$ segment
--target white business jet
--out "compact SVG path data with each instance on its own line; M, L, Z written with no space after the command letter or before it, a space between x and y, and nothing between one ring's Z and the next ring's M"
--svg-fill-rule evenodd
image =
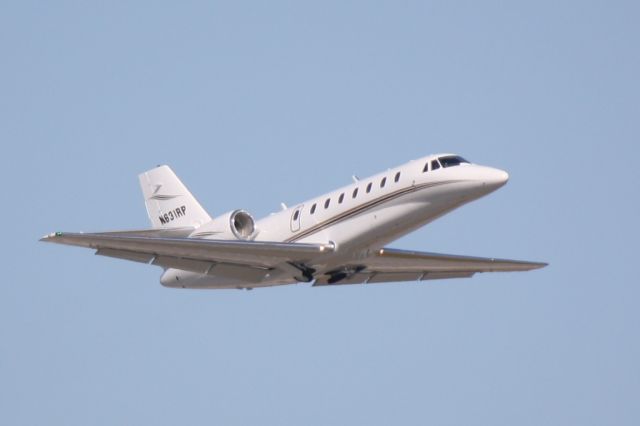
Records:
M473 164L456 155L442 154L425 157L362 180L354 178L352 184L288 208L256 221L245 210L234 210L212 219L169 167L161 165L138 176L153 229L91 233L56 232L43 237L41 241L80 246L97 250L96 254L160 266L164 269L160 281L165 287L200 289L247 289L311 281L314 286L411 281L469 277L478 272L525 271L547 266L542 263L409 251L387 248L387 244L453 210L498 189L508 181L508 174L502 170Z

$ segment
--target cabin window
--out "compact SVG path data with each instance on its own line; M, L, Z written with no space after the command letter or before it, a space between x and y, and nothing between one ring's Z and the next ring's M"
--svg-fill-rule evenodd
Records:
M342 203L344 199L344 195L346 194L343 193L341 194L340 195L338 201L340 203Z
M330 198L326 199L326 200L324 204L324 208L327 209L329 207L330 203Z
M355 198L357 197L358 192L358 188L355 188L352 194L352 198L356 199Z
M384 187L386 183L386 177L385 177L381 180L380 184L380 188L384 188Z
M372 187L372 183L369 183L366 188L366 192L369 193L370 193Z
M424 165L423 172L427 172L429 169L429 162L428 162Z
M440 165L437 160L433 160L431 163L431 170L436 170L440 168Z
M317 207L316 203L314 203L311 208L310 211L311 214L314 214L316 210L316 205Z
M399 182L400 176L401 176L401 172L397 172L395 176L394 180L396 183Z
M293 216L293 220L296 221L298 220L300 212L299 210L296 210Z

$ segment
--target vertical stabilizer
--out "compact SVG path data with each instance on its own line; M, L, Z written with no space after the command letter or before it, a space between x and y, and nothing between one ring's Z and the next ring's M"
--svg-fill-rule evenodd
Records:
M197 227L211 220L209 215L175 174L169 166L163 165L145 172L139 175L140 184L144 197L148 215L154 228Z

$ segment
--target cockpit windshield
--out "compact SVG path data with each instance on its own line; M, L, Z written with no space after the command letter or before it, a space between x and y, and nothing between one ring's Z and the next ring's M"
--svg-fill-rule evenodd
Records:
M461 164L470 164L469 161L468 161L463 158L459 156L451 155L452 156L447 156L439 157L438 159L441 164L443 168L451 167L460 165Z

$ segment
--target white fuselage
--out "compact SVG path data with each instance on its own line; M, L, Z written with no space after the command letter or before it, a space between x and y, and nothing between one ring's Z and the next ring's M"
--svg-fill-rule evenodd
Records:
M256 241L332 243L336 249L332 252L310 260L305 266L317 273L329 271L336 265L366 257L373 251L428 223L462 205L490 193L505 184L509 175L501 170L468 163L447 167L430 167L433 161L451 154L443 154L421 158L362 180L273 214L256 222ZM217 288L255 287L294 283L300 280L292 275L271 276L269 271L249 277L241 275L234 278L200 274L169 268L163 275L161 282L170 287Z

